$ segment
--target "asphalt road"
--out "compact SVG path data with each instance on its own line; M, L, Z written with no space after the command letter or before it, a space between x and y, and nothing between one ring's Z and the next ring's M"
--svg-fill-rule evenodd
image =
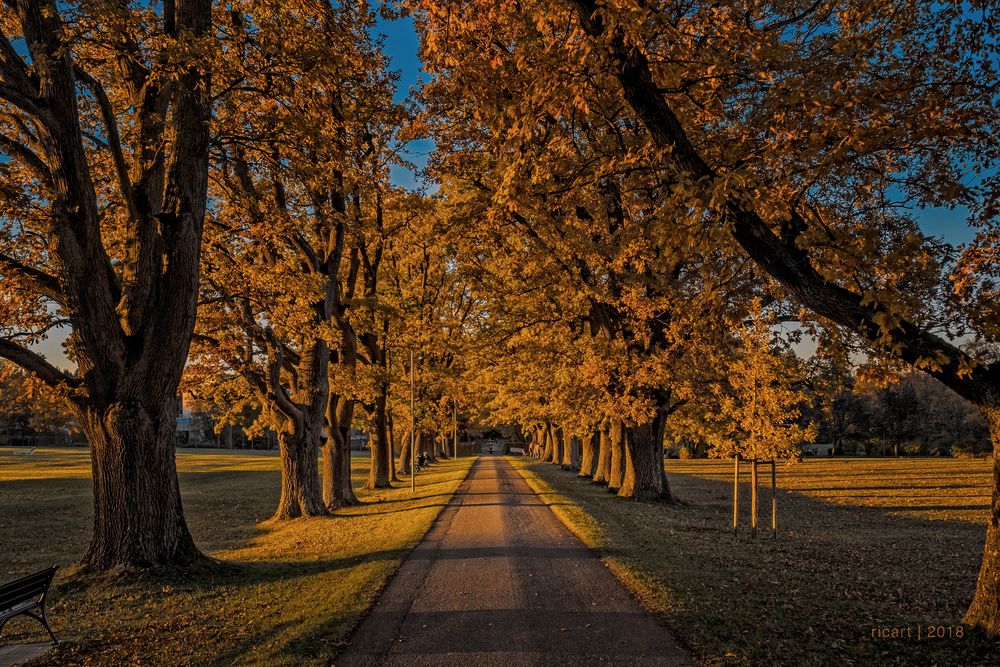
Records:
M500 457L482 457L425 537L402 566L336 662L339 667L366 665L457 665L479 667L498 665L692 665L690 659L662 626L540 500L508 462Z

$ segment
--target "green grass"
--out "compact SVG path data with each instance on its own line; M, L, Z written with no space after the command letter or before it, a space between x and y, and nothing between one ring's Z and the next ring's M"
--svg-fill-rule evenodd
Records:
M417 543L464 478L473 458L436 464L419 476L416 496L410 494L408 482L396 489L370 492L358 489L362 505L345 509L328 518L311 518L282 523L267 522L276 505L281 484L277 458L274 453L180 450L177 459L185 512L197 544L209 555L233 565L196 572L163 571L98 578L59 577L49 605L50 620L63 645L38 664L81 665L292 665L327 664L411 548ZM81 449L40 449L31 457L14 457L9 449L0 453L0 581L50 565L70 566L85 551L92 513L88 451ZM44 639L29 618L10 622L0 640L5 643ZM367 477L368 456L354 458L354 479L359 488Z
M989 499L989 461L942 459L815 459L778 468L778 540L770 539L770 489L762 491L761 524L768 528L756 542L731 533L732 461L668 461L666 467L671 486L682 505L650 504L624 501L558 467L515 459L511 461L573 532L602 555L609 567L654 611L662 615L678 637L701 663L712 665L744 664L807 665L875 664L1000 665L1000 644L963 632L963 638L926 639L927 625L957 626L973 593L983 548ZM913 638L873 639L872 627L911 627ZM748 526L749 483L742 486L743 527ZM920 624L923 639L915 639Z

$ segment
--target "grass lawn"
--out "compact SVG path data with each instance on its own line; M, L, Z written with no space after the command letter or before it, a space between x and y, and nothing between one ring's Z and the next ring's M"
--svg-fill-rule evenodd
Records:
M280 486L279 462L275 453L212 450L179 450L177 461L186 516L197 544L210 555L234 566L193 573L167 571L83 580L60 575L48 611L55 631L64 645L47 655L40 664L79 665L326 665L408 552L417 543L464 478L473 458L436 464L419 476L416 496L410 494L408 481L396 489L373 492L357 489L362 504L327 518L302 519L279 524L267 522L277 503ZM14 457L11 450L0 448L0 581L50 565L68 566L81 556L89 538L92 507L88 451L77 449L38 449L33 457ZM29 618L9 622L0 641L5 644L46 638ZM367 477L368 457L365 453L354 460L355 482L359 488Z
M1000 641L992 643L962 631L962 638L927 638L927 626L952 626L953 635L973 594L984 542L989 502L989 461L945 459L811 459L778 468L778 540L770 539L770 486L761 498L762 538L751 542L745 532L734 538L731 531L732 461L666 461L669 482L682 505L647 504L622 500L556 466L511 459L529 483L584 542L601 552L609 566L653 610L659 613L700 662L711 665L746 664L814 665L851 664L1000 665ZM749 526L749 483L741 486L742 526ZM897 628L897 638L873 639L872 628Z

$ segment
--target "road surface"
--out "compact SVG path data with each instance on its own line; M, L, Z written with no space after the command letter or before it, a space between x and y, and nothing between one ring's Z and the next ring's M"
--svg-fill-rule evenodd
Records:
M639 605L627 590L579 540L569 532L505 459L486 455L476 462L462 486L400 569L335 664L339 667L378 665L457 665L477 667L535 665L692 665L691 661L663 626Z

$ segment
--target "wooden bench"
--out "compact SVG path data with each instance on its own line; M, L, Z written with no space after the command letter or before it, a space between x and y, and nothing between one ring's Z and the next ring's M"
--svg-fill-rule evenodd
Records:
M519 455L523 458L529 456L526 450L522 448L515 447L511 447L509 450L510 454L515 455Z
M59 644L47 621L45 609L46 596L57 568L52 567L0 586L0 633L9 620L21 615L26 615L39 621L48 632L54 644Z

